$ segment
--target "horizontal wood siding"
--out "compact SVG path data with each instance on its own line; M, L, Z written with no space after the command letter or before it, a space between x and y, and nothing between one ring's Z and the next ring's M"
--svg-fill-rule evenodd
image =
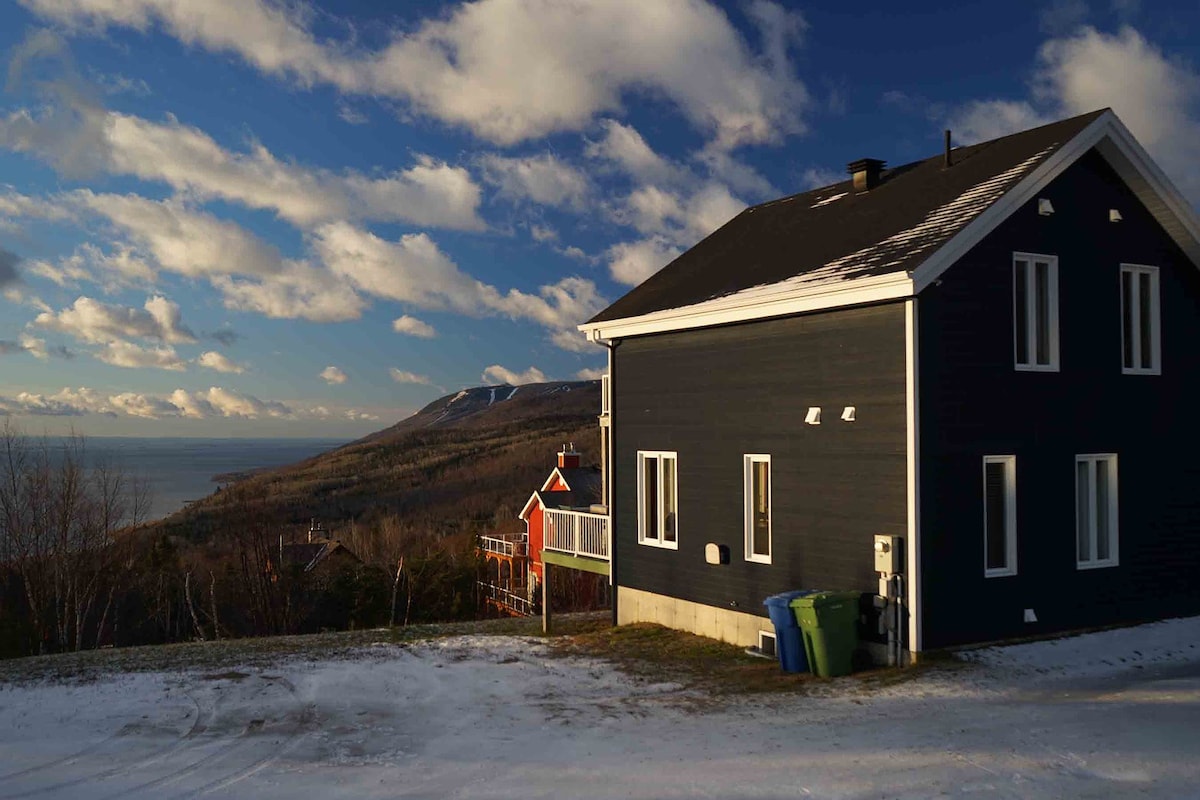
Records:
M1091 152L1042 192L1056 210L1052 216L1038 216L1036 198L1016 213L919 296L922 580L924 644L929 648L1200 611L1200 353L1200 274L1099 156ZM1056 373L1014 371L1012 261L1014 250L1058 256L1060 371ZM1074 455L1112 452L1119 457L1119 567L1077 570L1075 554ZM1163 375L1122 375L1119 265L1124 262L1160 267ZM1018 575L984 578L982 456L1016 454ZM1023 622L1025 608L1034 609L1038 623ZM1123 222L1109 222L1109 208L1119 209Z
M613 402L616 578L620 585L718 607L764 615L763 600L768 595L795 588L876 590L871 547L873 533L905 534L906 519L904 305L892 304L623 340L615 351ZM661 549L637 543L637 451L662 450L678 452L678 550ZM743 530L743 454L768 453L772 458L772 564L745 561ZM715 566L704 563L706 543L727 545L731 564ZM822 407L822 425L803 423L809 406ZM856 422L839 420L846 405L857 407Z

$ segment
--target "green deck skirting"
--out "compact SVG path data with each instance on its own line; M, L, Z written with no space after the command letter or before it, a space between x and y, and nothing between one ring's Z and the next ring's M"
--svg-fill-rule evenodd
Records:
M543 549L541 556L543 563L562 567L590 572L603 575L608 575L610 570L610 562L584 557L573 556Z

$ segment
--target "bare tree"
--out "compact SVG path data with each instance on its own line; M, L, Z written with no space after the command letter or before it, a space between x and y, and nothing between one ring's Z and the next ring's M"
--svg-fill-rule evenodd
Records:
M119 531L144 521L149 498L145 483L133 479L111 462L88 464L85 439L72 435L57 447L47 439L32 441L6 420L0 438L0 551L8 568L14 571L23 588L31 626L37 635L39 653L51 649L83 649L88 621L95 624L92 645L100 643L115 592L124 572L132 568L131 549L120 540Z

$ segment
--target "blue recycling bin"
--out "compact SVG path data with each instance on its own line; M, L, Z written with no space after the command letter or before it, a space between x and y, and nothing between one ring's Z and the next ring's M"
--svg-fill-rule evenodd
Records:
M812 594L819 590L794 590L767 597L763 602L767 609L768 614L775 629L777 654L781 667L785 672L798 673L808 671L809 667L796 616L790 606L792 600Z

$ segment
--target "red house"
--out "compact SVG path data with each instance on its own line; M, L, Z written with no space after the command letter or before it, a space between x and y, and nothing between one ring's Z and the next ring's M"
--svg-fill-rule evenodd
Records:
M557 463L540 488L532 493L518 517L526 523L525 533L482 536L480 548L487 561L488 581L482 585L490 605L503 613L530 614L539 600L547 562L582 572L574 581L574 597L591 598L607 593L592 586L595 575L608 576L609 534L607 510L603 503L604 488L602 469L592 466L582 466L581 456L572 445L563 447L557 455Z

